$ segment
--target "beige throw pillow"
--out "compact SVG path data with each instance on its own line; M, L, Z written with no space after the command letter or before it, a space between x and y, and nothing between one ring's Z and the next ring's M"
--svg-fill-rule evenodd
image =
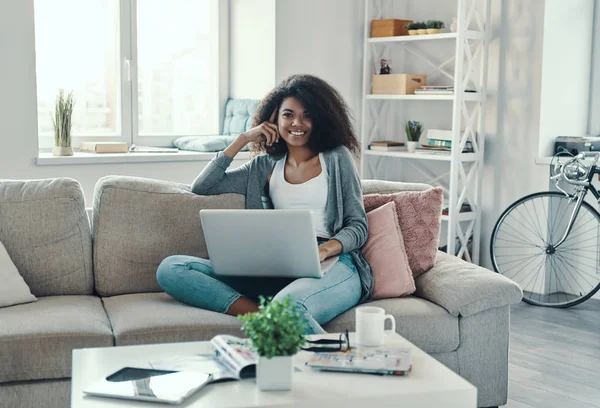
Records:
M32 295L30 289L21 276L2 243L0 241L0 308L25 303L37 301L36 297Z

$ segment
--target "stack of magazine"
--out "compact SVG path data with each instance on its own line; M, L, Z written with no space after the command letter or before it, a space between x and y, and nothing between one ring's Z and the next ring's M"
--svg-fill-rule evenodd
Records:
M414 91L415 95L454 95L454 87L452 86L425 85L424 85Z
M248 340L228 335L217 335L210 340L214 352L210 354L176 355L156 361L149 361L150 366L154 369L161 370L204 372L211 375L211 382L226 380L237 380L255 377L256 373L256 364L258 360L258 354L252 349Z
M314 353L306 364L309 367L323 371L335 371L357 373L364 373L384 375L397 375L402 376L408 374L411 370L411 349L407 348L391 348L382 347L373 349L353 349L347 352Z

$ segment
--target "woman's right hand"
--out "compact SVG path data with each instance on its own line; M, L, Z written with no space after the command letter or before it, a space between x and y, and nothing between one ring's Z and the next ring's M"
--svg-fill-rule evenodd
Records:
M245 138L248 143L260 143L266 141L267 146L271 146L274 143L278 142L280 138L277 125L273 123L275 117L276 111L274 111L271 116L269 120L264 122L257 126L241 134L245 137Z

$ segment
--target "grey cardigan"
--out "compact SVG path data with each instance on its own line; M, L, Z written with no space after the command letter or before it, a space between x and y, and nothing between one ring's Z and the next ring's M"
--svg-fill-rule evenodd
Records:
M367 217L364 208L360 181L350 152L345 145L323 153L329 175L328 197L325 212L327 225L333 233L332 239L338 240L342 245L342 253L350 253L357 268L362 284L361 302L368 300L371 295L374 281L372 269L360 251L368 236ZM219 151L192 184L192 192L201 195L214 195L228 193L238 193L246 196L245 209L258 209L273 208L270 198L265 194L265 186L276 162L285 156L260 155L236 169L227 170L233 160Z

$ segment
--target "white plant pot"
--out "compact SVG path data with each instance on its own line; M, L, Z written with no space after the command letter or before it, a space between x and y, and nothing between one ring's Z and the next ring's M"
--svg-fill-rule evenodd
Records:
M260 356L258 360L257 369L257 384L260 391L286 391L291 389L292 384L293 362L293 356L284 356L274 357L270 359Z
M54 146L52 152L53 156L71 156L73 155L73 151L72 147Z
M418 142L414 141L408 141L407 144L407 151L410 153L415 153L416 149L418 145Z

